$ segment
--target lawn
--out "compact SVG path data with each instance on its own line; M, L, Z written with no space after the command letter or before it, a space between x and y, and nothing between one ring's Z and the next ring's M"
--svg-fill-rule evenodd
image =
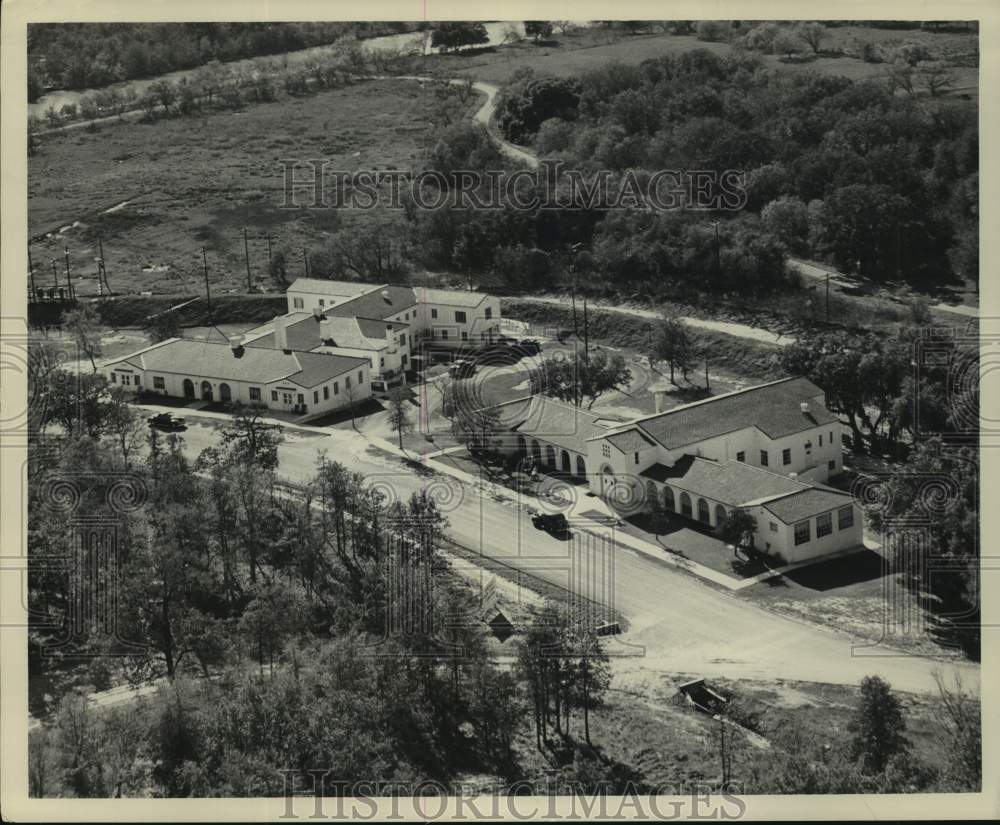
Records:
M812 565L772 578L740 591L738 597L748 599L764 607L812 622L823 624L858 637L858 644L874 654L881 645L894 650L902 649L916 654L950 658L962 656L962 651L943 635L927 609L928 603L907 584L903 574L889 571L880 552L867 550Z
M162 119L154 123L127 122L102 125L92 132L82 128L46 136L38 153L29 159L29 238L55 233L30 245L36 271L48 272L53 259L62 267L64 250L68 248L78 294L97 294L94 259L102 236L108 279L115 292L204 293L203 246L206 250L213 295L247 291L243 228L247 227L252 282L256 288L274 288L267 273L268 235L274 249L282 245L291 252L290 275L302 274L302 248L318 243L325 234L355 222L394 218L395 214L326 209L282 208L284 160L325 159L336 170L414 168L433 129L427 118L432 94L413 82L369 82L248 107L241 111ZM467 102L470 109L480 104L475 95Z

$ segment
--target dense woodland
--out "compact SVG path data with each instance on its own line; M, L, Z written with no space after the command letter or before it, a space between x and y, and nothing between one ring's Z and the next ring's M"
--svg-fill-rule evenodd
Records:
M47 88L74 89L96 88L117 82L155 76L182 69L190 69L215 60L225 61L284 53L333 42L346 35L365 37L413 30L420 25L405 23L209 23L179 23L33 24L28 30L28 100L33 103Z

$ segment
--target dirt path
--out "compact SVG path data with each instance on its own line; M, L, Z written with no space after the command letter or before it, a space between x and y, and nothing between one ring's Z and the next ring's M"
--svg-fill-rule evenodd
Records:
M709 320L684 316L680 319L690 326L727 334L732 336L780 346L787 346L796 342L794 337L774 333L768 330L739 323ZM662 317L659 311L636 308L626 308L591 301L589 306L604 311L656 320ZM568 300L559 297L539 296L517 296L517 300L536 303L553 304L565 307L570 305Z

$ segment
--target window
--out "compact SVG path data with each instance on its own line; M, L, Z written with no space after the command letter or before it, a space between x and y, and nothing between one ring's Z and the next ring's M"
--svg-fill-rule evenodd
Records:
M828 535L832 533L832 513L826 513L817 517L816 522L816 534L818 538Z
M604 457L610 459L611 457L611 449L609 444L605 442L602 445L602 453Z
M406 344L406 337L405 333L399 335L399 345L401 346L405 346Z
M811 537L810 528L810 522L808 520L794 524L794 544L797 546L809 542Z
M303 299L300 297L293 297L293 308L303 308L304 306Z
M431 318L434 319L438 318L438 313L436 308L432 308L431 311Z
M401 362L403 366L406 366L408 361L408 357L405 353L401 357Z
M334 381L333 385L333 389L334 395L340 394L339 393L339 382Z
M830 431L829 436L831 445L835 444L833 431Z
M462 311L455 311L455 319L456 323L467 323L467 317L466 312Z
M769 528L771 532L778 532L778 526L776 522L770 520L769 524Z
M300 405L304 403L304 396L302 393L298 393L297 396L297 401Z
M315 390L313 394L314 401L314 405L319 403L319 391Z
M324 386L323 388L323 392L324 400L328 400L330 396L329 387L330 386Z
M828 461L828 470L831 471L836 471L836 460L832 459Z
M634 463L637 464L639 463L639 452L635 452L634 455Z
M140 375L135 375L134 378L134 383L137 387L141 385L141 379Z
M384 368L385 364L385 360L384 357L382 358L380 358L380 367Z
M441 336L442 340L447 340L448 338L448 331L442 328L441 332Z
M286 392L282 392L282 402L287 405L293 404L293 394Z
M319 300L318 298L318 304L321 308L322 307L325 305L324 299L320 298Z
M112 371L111 378L112 383L117 383L117 374L113 372Z
M768 452L765 450L760 450L760 463L763 468L769 466L769 461Z
M346 376L348 377L345 377L345 389L347 389L351 387L351 380L350 376Z
M852 527L854 522L853 515L853 506L848 506L839 508L838 513L838 530L843 530Z
M736 455L736 461L745 463L746 458L745 451L739 451Z
M161 376L154 376L153 380L153 384L155 389L165 389L165 379Z
M782 452L782 461L783 465L789 465L791 462L791 452L790 448L785 448Z
M272 402L273 401L278 401L278 393L276 390L272 390L271 395Z
M359 385L363 384L363 371L359 371L358 376L358 383Z
M813 446L811 441L806 441L808 442L805 442L804 448L807 454L811 453L812 447Z
M261 392L259 387L249 387L249 397L251 401L261 401Z
M406 313L405 316L404 315L406 321L409 321L410 317L409 313Z
M818 438L818 443L821 448L823 445L823 436L821 433Z
M468 340L468 332L463 330L461 333L461 338L464 342Z
M130 385L131 381L131 376L123 373L122 378L122 385L126 386Z
M485 310L485 318L487 319L491 319L492 317L492 308L490 307L486 307Z

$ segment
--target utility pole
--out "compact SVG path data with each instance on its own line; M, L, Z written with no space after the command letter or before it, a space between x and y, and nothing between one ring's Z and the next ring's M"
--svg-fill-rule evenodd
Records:
M243 236L245 255L245 259L247 278L247 289L248 293L252 292L252 280L249 257L247 230L245 226L243 229Z
M706 356L705 363L705 382L706 390L710 390L708 358Z
M304 246L302 250L304 264L305 276L309 278L309 262L307 252Z
M70 261L68 247L64 247L65 273L66 271L67 287L71 286L70 285L71 280L70 271Z
M28 245L27 250L29 272L30 294L32 300L37 300L36 284L35 283L32 258L31 259L30 245Z
M52 259L51 263L52 267L52 270L54 278L54 286L58 289L58 277L57 264L56 259Z
M829 303L830 293L830 275L828 271L826 274L826 319L828 323L830 319L830 307Z
M589 361L589 326L587 304L587 300L585 296L583 309L584 321L584 333L585 355L585 359Z
M267 241L268 258L269 270L271 265L272 257L272 243L270 234L268 233L266 237Z
M210 316L211 314L211 301L208 269L207 262L207 254L206 249L203 245L203 256L204 276L206 293L207 305Z
M106 272L105 255L104 257L103 248L102 237L98 236L99 250L99 255L98 264L99 270L98 274L99 278L99 286L102 279L103 279L103 287L99 291L103 292L105 288L110 296L111 291Z
M578 408L580 404L579 393L579 367L578 346L578 342L577 338L574 338L574 405Z

